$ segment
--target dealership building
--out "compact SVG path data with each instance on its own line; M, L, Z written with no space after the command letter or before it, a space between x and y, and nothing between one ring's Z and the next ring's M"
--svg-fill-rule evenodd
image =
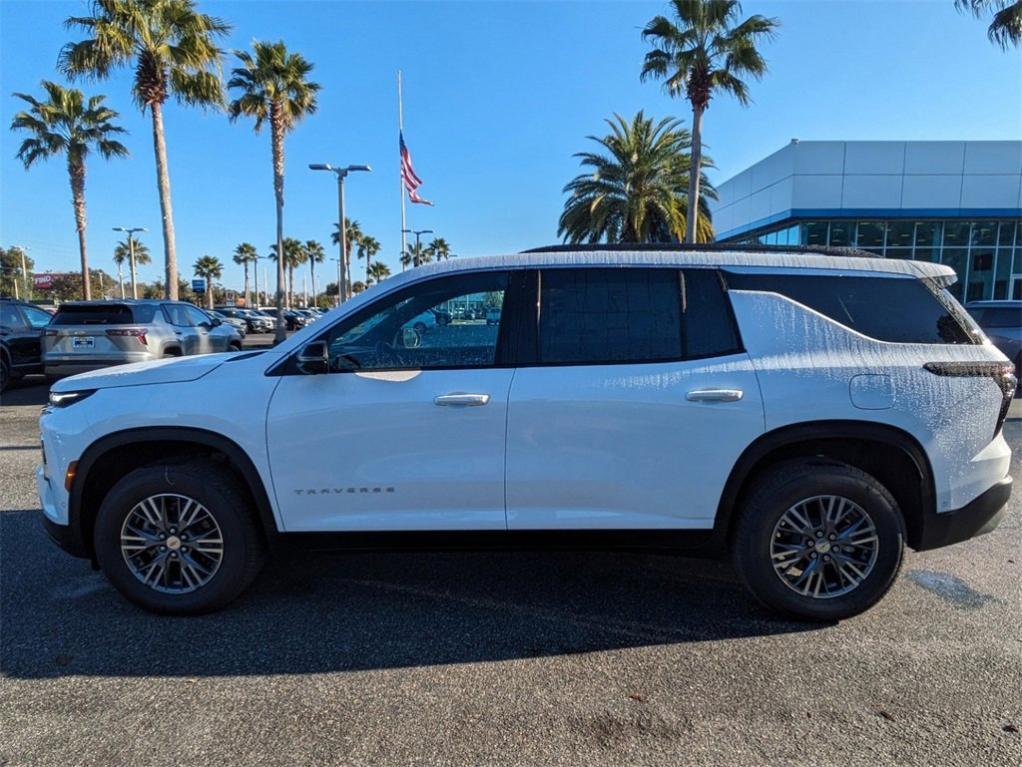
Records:
M718 242L761 244L853 246L887 257L917 259L943 263L955 269L959 278L952 291L965 300L1022 298L1022 141L794 141L717 187L719 199L711 204Z

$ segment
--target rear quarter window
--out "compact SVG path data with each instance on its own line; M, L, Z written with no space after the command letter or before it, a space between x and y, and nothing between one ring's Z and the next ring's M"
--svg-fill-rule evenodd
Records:
M970 332L968 315L947 292L932 288L921 280L907 277L835 276L783 274L749 274L727 273L726 279L729 289L777 293L818 312L846 327L866 336L885 342L927 344L981 344L980 338Z

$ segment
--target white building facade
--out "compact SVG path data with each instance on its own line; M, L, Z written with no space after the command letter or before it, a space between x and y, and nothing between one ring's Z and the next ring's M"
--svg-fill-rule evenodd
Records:
M852 246L888 257L919 259L947 264L955 269L960 279L953 289L961 300L1022 298L1022 141L907 142L889 141L795 141L717 187L719 200L711 203L717 241L766 244Z

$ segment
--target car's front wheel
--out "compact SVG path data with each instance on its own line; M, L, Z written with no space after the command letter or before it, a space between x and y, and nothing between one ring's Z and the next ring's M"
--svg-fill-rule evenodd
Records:
M133 470L116 484L103 501L95 525L94 541L97 560L111 583L127 598L150 611L177 614L197 614L221 608L241 594L258 573L263 561L264 545L244 491L230 473L204 460L198 459L178 464L157 464Z
M813 620L838 620L861 613L880 600L893 584L902 564L905 534L902 516L894 498L876 478L850 465L818 458L780 463L758 478L745 496L732 539L732 551L735 568L748 589L767 606L792 616Z

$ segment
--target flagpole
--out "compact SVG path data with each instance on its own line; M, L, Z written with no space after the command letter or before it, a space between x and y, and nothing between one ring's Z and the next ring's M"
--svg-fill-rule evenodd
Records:
M405 230L407 229L406 220L404 180L401 165L399 161L399 188L401 204L401 250L398 258L403 258L406 250L406 239ZM403 132L403 112L402 89L402 74L400 69L397 74L398 107L399 129L399 137Z

